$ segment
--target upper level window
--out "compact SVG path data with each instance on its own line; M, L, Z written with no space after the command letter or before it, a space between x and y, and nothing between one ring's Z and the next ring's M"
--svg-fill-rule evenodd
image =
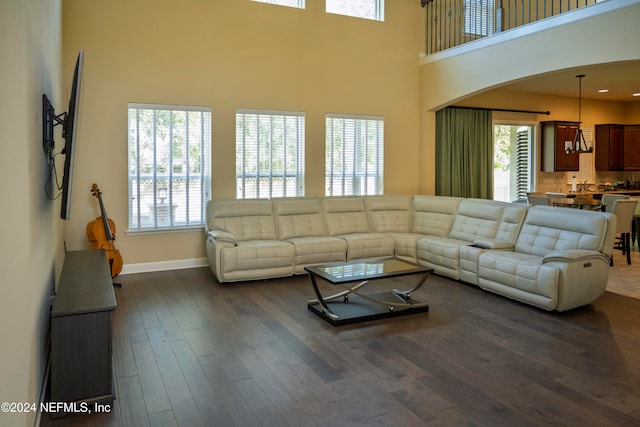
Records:
M494 4L494 0L464 0L464 29L465 33L483 37L494 34L494 13L495 9Z
M331 13L362 18L381 21L384 21L384 0L326 0L326 12Z
M236 110L236 182L238 199L253 198L292 197L304 195L304 170L305 121L304 113L255 110Z
M349 195L378 195L383 194L384 175L384 119L380 117L327 114L326 119L326 196Z
M304 9L305 7L305 0L253 0L253 1L271 4L286 6Z
M129 231L140 231L204 226L204 215L206 203L210 195L211 108L136 104L128 104L128 158L129 216L128 227Z

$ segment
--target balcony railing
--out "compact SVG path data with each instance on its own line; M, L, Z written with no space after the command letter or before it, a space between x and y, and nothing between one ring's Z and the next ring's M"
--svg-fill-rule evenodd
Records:
M606 0L422 0L422 6L426 8L427 26L426 54L432 54L476 40L526 25L537 21L601 2Z

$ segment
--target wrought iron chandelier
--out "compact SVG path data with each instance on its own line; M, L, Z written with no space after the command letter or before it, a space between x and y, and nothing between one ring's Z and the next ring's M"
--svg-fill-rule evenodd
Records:
M584 153L593 153L593 146L587 146L581 126L581 107L582 79L586 76L583 74L575 76L579 79L579 92L578 115L578 128L571 146L565 148L566 154L577 153L579 154Z

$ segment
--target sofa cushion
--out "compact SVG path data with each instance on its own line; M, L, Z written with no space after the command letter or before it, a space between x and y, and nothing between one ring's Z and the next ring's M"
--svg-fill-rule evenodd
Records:
M474 199L466 199L460 202L457 214L455 216L449 236L454 239L470 242L473 242L477 237L490 238L494 238L497 232L499 223L503 215L505 203L490 200Z
M255 240L239 242L234 248L224 248L222 251L222 271L225 273L237 270L247 270L276 267L285 267L293 265L294 249L292 243L273 240Z
M408 233L410 229L410 223L412 211L412 200L411 196L394 195L385 195L383 196L369 196L365 198L365 204L371 227L371 231L380 232L393 232Z
M478 273L478 285L482 288L524 302L549 310L555 309L558 298L559 268L554 265L543 264L543 258L538 256L524 253L489 250L482 253L479 258Z
M411 232L426 235L447 236L449 232L459 205L463 198L436 196L429 196L422 195L413 197L413 209L414 211Z
M505 206L495 237L496 240L514 244L517 238L527 213L529 205L518 203L507 203Z
M584 211L577 215L573 209L545 206L531 206L528 211L524 223L516 241L515 250L522 253L544 256L554 251L581 249L597 251L605 253L606 232L608 224L607 213L590 211Z
M323 210L325 217L328 234L334 236L355 233L365 233L369 231L369 224L363 199L358 197L326 197L321 200Z
M477 285L478 283L477 277L479 258L480 256L486 249L470 245L464 245L459 247L459 255L460 280Z
M416 233L393 233L389 233L393 238L395 242L394 256L416 263L418 262L417 241L424 236Z
M340 236L347 242L347 261L367 258L390 257L394 255L395 247L395 242L393 237L386 233L354 233Z
M288 239L287 241L293 244L295 251L295 273L304 273L304 267L311 265L335 262L341 262L346 261L347 249L347 243L343 238L328 236L319 236L315 237L301 237Z
M209 231L215 229L230 233L236 241L261 240L277 240L271 201L262 199L250 200L239 200L210 201L207 205L207 227Z
M327 232L321 211L320 200L316 198L281 198L272 200L277 232L279 239L283 240L300 237L313 237L326 236Z
M470 242L439 236L424 236L418 240L417 252L419 263L434 269L435 273L447 276L456 279L460 279L459 256L459 250L460 246L468 245Z

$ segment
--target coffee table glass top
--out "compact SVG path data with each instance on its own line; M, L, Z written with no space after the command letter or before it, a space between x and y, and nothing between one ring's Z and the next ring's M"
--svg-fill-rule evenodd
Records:
M310 272L322 277L332 283L338 283L377 278L398 276L432 271L432 269L410 262L395 258L383 258L379 259L372 259L307 267L305 269Z

